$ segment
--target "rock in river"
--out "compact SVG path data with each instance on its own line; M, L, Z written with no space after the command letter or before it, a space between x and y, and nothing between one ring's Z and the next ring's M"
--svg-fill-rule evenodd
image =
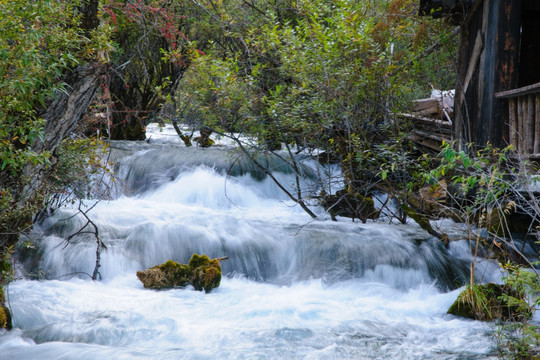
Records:
M154 289L160 289L178 287L184 287L191 284L196 290L202 291L203 289L207 292L219 286L221 279L221 268L219 260L222 260L226 258L214 259L210 259L205 255L193 254L188 264L180 264L171 260L143 271L138 271L137 276L143 284L145 288Z

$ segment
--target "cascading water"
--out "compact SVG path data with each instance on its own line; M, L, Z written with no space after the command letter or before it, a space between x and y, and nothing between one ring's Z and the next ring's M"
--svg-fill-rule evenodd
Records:
M0 336L0 359L436 359L495 359L490 326L480 322L464 320L446 314L468 272L467 253L456 248L450 252L414 225L357 224L345 219L339 221L313 220L284 196L283 192L246 160L237 160L225 149L197 149L155 140L154 144L118 143L114 145L118 163L118 173L125 179L129 193L112 201L86 202L87 206L96 205L87 214L98 227L100 236L107 248L101 255L101 281L91 281L81 273L92 273L95 263L96 239L92 233L84 233L74 237L66 244L64 239L81 228L87 221L73 208L63 208L35 228L33 235L36 249L31 256L21 254L22 271L32 272L8 287L15 329ZM144 289L134 273L170 259L185 263L193 253L230 257L221 263L225 275L220 287L207 294L189 288L157 291ZM268 159L268 164L287 187L294 182L294 174L276 159ZM305 192L318 188L321 171L306 165L303 183ZM498 276L489 263L481 273L489 278ZM30 280L34 275L48 280Z

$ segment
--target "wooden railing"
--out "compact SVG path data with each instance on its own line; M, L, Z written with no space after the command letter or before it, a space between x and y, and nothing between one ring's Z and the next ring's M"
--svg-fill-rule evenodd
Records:
M536 157L540 157L540 82L532 85L506 91L496 93L495 97L499 99L508 99L508 111L509 141L520 154L529 155Z

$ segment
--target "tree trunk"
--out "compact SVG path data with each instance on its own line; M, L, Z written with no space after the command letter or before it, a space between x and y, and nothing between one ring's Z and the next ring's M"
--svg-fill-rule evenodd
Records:
M42 153L47 151L53 154L51 161L53 166L56 161L55 152L61 141L69 135L90 105L100 84L106 68L105 64L98 62L94 62L76 67L70 74L66 76L65 82L70 85L63 91L58 90L53 101L47 108L45 112L42 116L46 123L44 130L44 136L42 141L36 141L31 148L37 153ZM42 173L46 169L43 164L39 165L29 164L23 169L23 179L27 179L26 185L19 195L18 202L23 204L32 198L42 185L44 178Z

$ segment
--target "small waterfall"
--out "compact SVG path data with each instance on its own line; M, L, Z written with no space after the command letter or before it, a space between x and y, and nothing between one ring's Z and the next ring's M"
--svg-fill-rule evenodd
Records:
M311 278L321 278L333 282L357 278L385 283L398 288L409 288L424 283L435 283L443 289L452 289L465 282L468 271L468 262L452 258L442 246L418 229L395 225L334 223L330 221L311 219L285 197L282 191L267 177L261 179L249 171L238 171L236 176L225 175L224 171L230 164L217 169L215 164L228 159L225 151L199 151L205 155L165 167L178 174L167 182L156 176L167 172L160 160L186 157L185 149L177 157L172 149L148 150L130 156L126 166L137 171L126 171L129 185L145 183L138 190L139 195L94 204L89 216L99 228L101 238L107 247L102 256L101 273L107 280L126 272L135 272L164 262L169 259L185 263L193 253L203 253L213 257L228 256L229 260L222 264L224 273L241 275L254 280L283 284ZM93 234L86 233L73 237L68 246L63 240L80 229L85 223L85 218L73 209L62 209L36 228L36 243L44 249L41 273L53 278L72 273L92 273L96 240ZM292 171L274 159L275 167L284 171L275 174L285 184L295 184ZM313 173L303 180L306 188L314 188ZM323 217L321 209L313 208ZM239 169L250 168L242 165Z
M19 256L26 278L14 282L10 288L16 330L0 336L0 354L10 359L207 359L212 358L235 359L494 359L493 345L484 324L449 317L446 312L468 275L470 259L465 247L457 244L448 250L414 224L400 225L375 223L359 224L343 218L333 223L318 206L314 198L336 169L320 167L307 159L302 159L302 192L319 218L313 220L245 157L239 157L227 147L211 149L189 148L169 142L113 143L117 171L125 185L125 192L111 201L85 200L87 215L99 229L100 238L108 248L102 252L101 281L91 282L85 274L92 273L95 263L96 240L94 234L83 231L66 243L65 239L80 230L87 221L74 206L60 209L33 229L33 248L21 248ZM222 264L224 277L220 287L207 294L185 289L154 291L143 289L134 272L165 262L168 258L185 264L194 252L213 257L229 256ZM264 159L284 186L294 191L296 181L292 169L277 156ZM491 266L484 268L485 280L498 277Z

